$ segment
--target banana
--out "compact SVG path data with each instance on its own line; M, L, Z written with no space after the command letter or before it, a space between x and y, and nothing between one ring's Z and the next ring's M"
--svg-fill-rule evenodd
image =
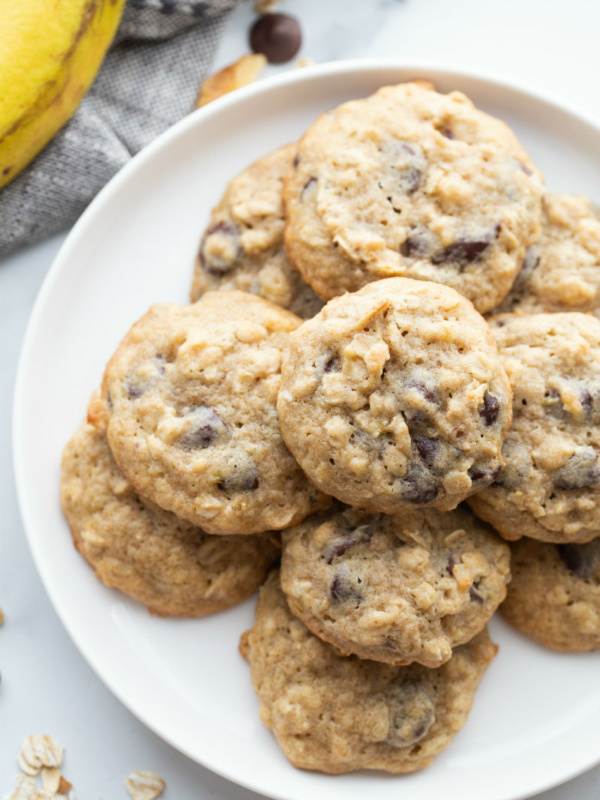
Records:
M94 79L118 26L125 0L0 0L0 188L14 178L38 153L72 115Z

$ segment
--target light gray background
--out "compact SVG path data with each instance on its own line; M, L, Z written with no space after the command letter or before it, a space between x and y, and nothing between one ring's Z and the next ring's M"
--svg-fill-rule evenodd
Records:
M63 235L0 263L0 605L7 619L0 633L0 793L9 793L17 768L15 760L21 738L32 733L51 733L68 749L63 771L74 784L79 800L125 800L124 779L132 769L157 771L168 783L165 800L208 798L219 800L250 800L259 796L236 787L185 758L148 731L109 693L72 645L48 600L33 565L24 536L15 496L11 447L12 394L20 346L35 297L55 254L64 239ZM593 0L365 0L281 0L280 9L299 16L306 36L301 54L319 62L350 57L410 57L439 60L449 64L490 71L517 78L562 97L600 119L600 46L600 4ZM215 69L246 53L247 30L254 15L249 2L234 14L216 58ZM596 800L600 795L600 767L565 785L539 796L545 800ZM44 397L39 395L39 415L44 416Z

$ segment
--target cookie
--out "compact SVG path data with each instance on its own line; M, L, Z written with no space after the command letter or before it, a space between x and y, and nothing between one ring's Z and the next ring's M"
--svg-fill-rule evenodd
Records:
M447 745L465 723L472 706L474 694L497 650L485 630L469 643L458 648L449 662L434 671L418 665L398 667L341 655L337 650L314 635L290 612L280 588L277 573L272 574L260 591L254 627L242 638L241 651L249 659L252 681L260 701L262 721L273 732L286 757L297 767L336 774L362 769L376 769L394 773L410 772L427 766Z
M284 194L287 217L285 239L289 258L319 295L326 300L379 279L396 276L445 283L470 299L481 313L494 309L509 291L528 247L540 236L542 177L507 125L477 109L467 97L457 91L444 95L412 83L385 87L366 99L351 101L320 117L301 139L293 169L286 179Z
M251 536L212 536L139 497L120 471L112 457L104 429L85 423L66 446L62 462L61 503L69 524L76 548L94 569L99 579L147 606L153 614L186 617L198 617L231 607L253 593L263 581L278 552L268 533Z
M524 313L588 311L600 316L600 217L588 197L565 194L549 194L544 198L542 231L540 239L527 250L521 269L511 291L496 311Z
M279 387L282 357L288 346L289 334L302 320L271 302L242 292L208 292L194 305L160 304L152 307L129 331L106 368L103 388L109 410L108 440L116 462L139 494L212 534L247 534L288 527L329 502L311 485L284 444L280 434L275 403Z
M600 321L591 315L578 313L524 315L501 315L490 319L491 329L498 344L501 359L514 391L512 426L507 435L502 452L506 464L492 485L470 498L469 502L476 514L493 525L506 539L515 540L523 536L555 543L586 542L600 534Z
M502 443L511 418L511 392L488 327L469 301L447 286L399 277L370 284L358 292L331 300L324 309L290 336L290 351L284 362L278 408L283 438L308 476L320 489L350 505L372 512L394 513L417 506L434 506L442 510L451 510L468 495L490 484L500 468Z
M600 650L600 538L585 544L552 544L523 539L512 546L513 581L510 585L507 598L501 607L503 617L516 628L548 648L565 652Z
M448 661L454 648L468 641L481 631L506 595L506 585L510 578L510 549L494 532L462 507L446 514L433 509L414 510L395 515L369 515L349 509L335 509L313 516L282 534L281 584L291 610L312 632L345 653L395 665L417 662L433 669Z
M192 303L206 291L237 289L255 294L287 308L302 318L310 318L320 310L324 303L290 263L286 254L283 237L285 215L282 197L283 177L291 166L296 150L296 145L288 145L258 160L230 182L223 197L212 213L210 222L203 236L196 262L191 292Z

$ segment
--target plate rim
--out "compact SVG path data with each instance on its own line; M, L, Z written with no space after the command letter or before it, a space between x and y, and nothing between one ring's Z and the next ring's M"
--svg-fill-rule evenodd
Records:
M478 81L534 99L554 108L583 123L600 139L600 118L557 95L520 79L509 78L497 72L457 66L451 62L408 58L360 58L328 62L270 77L231 93L190 114L166 130L138 153L104 186L80 216L54 258L38 293L28 321L19 356L13 398L12 429L13 465L18 505L29 548L44 589L69 637L92 670L115 697L139 720L164 741L192 760L229 781L276 800L284 796L267 792L252 780L232 776L208 760L203 760L160 728L159 724L114 686L113 676L104 674L85 643L79 640L76 624L70 618L65 604L55 586L51 569L47 568L41 557L28 507L26 466L23 441L25 421L21 399L25 391L27 366L35 343L41 316L61 272L98 212L143 165L189 130L252 96L266 94L285 85L293 86L308 81L316 75L339 76L357 71L374 73L383 70L436 72L446 77ZM595 755L576 765L563 776L527 789L525 793L503 795L501 800L522 800L567 782L600 763L600 747Z

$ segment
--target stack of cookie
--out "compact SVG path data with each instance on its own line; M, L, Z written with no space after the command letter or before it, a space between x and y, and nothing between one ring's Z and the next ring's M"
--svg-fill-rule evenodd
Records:
M369 98L344 104L319 118L297 145L288 145L258 161L230 183L201 240L189 306L155 305L128 333L109 363L85 425L65 449L61 499L77 546L103 580L146 604L154 613L199 616L236 604L263 583L281 548L281 564L261 588L254 627L241 638L264 720L294 765L336 774L364 768L406 773L429 764L467 720L477 686L496 652L485 625L499 605L509 622L550 647L575 651L600 646L600 510L600 321L593 314L600 306L600 223L586 198L544 194L542 177L507 125L481 112L462 93L439 94L425 81L384 88Z

